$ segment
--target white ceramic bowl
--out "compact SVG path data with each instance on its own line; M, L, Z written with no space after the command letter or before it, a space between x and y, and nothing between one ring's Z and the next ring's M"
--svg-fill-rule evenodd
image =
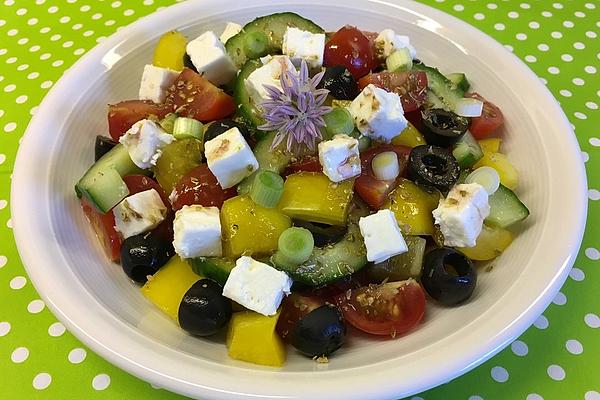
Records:
M181 394L207 399L256 398L262 397L328 399L398 398L441 384L465 372L492 356L525 330L546 307L563 282L579 248L586 214L586 182L578 146L568 123L559 106L537 77L501 45L465 23L431 8L410 1L352 0L312 0L232 2L204 0L183 2L137 22L104 41L72 67L50 92L32 121L21 144L13 176L12 217L19 251L32 281L54 314L82 341L106 359L138 377ZM106 103L136 97L143 64L150 62L153 47L161 33L177 28L191 38L209 28L219 32L227 21L243 22L277 11L296 11L332 31L347 23L375 31L390 27L411 37L422 60L447 72L464 71L479 92L500 105L507 119L504 148L521 173L520 196L532 212L508 250L494 264L493 272L480 272L478 286L470 302L458 308L444 309L429 303L425 320L415 332L396 340L354 338L324 366L291 352L284 369L267 368L230 360L222 341L189 337L145 300L117 265L108 263L79 207L72 186L93 160L93 137L106 131Z

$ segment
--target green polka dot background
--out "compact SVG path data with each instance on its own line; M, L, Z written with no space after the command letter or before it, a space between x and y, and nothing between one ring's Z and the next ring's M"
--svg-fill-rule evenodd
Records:
M600 214L600 112L597 107L600 102L600 41L600 1L568 0L554 1L422 0L422 2L447 12L486 32L523 60L556 97L570 121L579 141L589 180L589 210L588 223L581 250L567 281L552 303L527 331L499 354L469 373L451 382L411 398L417 400L463 399L467 400L518 399L528 400L557 399L600 400L600 302L598 298L600 283L600 228L596 223ZM67 68L103 39L139 18L171 4L174 0L62 0L0 0L0 221L0 370L0 399L179 399L183 398L131 376L108 363L81 344L48 310L30 282L19 258L11 231L10 202L10 180L19 141L42 99Z

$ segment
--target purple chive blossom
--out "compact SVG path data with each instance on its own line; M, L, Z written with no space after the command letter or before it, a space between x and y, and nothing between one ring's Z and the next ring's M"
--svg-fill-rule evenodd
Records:
M311 150L315 150L316 142L322 138L320 129L326 125L322 116L331 111L331 107L322 105L330 92L326 89L316 89L324 74L324 71L317 74L312 78L309 77L307 64L303 59L299 72L292 68L287 68L285 63L282 63L283 69L280 79L283 92L278 88L270 85L264 85L270 99L261 102L261 106L264 110L263 115L267 122L257 128L261 130L277 132L272 144L271 149L275 148L286 139L286 146L288 151L299 150L304 146Z

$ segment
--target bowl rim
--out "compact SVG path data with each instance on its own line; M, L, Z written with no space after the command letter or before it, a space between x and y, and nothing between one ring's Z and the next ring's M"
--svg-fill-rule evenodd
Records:
M585 172L577 140L565 115L552 95L529 68L514 55L493 39L470 25L437 9L407 0L353 0L347 3L376 3L415 13L429 20L440 21L469 35L475 35L488 46L489 51L502 56L525 80L529 88L548 109L548 117L556 123L551 126L562 141L566 155L560 166L569 169L572 180L568 186L573 192L566 201L572 224L563 224L568 241L552 252L558 254L555 275L531 300L525 309L501 311L485 330L490 336L473 350L451 349L446 351L448 362L434 370L425 368L432 354L426 354L412 367L413 371L404 383L396 381L398 371L392 360L378 362L374 373L363 367L348 369L369 378L368 383L358 387L352 383L354 373L342 375L340 371L296 372L276 371L260 369L247 370L234 385L228 378L231 366L218 364L179 353L181 365L205 369L204 384L169 365L173 350L147 347L158 343L145 337L112 315L92 295L85 299L86 306L94 308L82 313L79 305L70 304L73 294L85 294L85 287L80 284L69 287L55 283L43 266L46 261L43 252L31 249L27 244L40 235L36 232L41 222L50 224L50 220L38 221L25 217L31 213L31 195L36 191L20 182L33 182L35 161L28 155L33 151L40 155L39 143L35 140L43 130L45 120L52 117L59 99L68 91L68 84L132 35L166 23L182 26L183 17L209 4L219 3L219 0L192 0L176 4L142 18L104 40L70 67L45 97L29 124L17 154L11 187L11 211L14 234L22 261L35 287L53 313L80 340L111 363L142 379L187 396L222 399L239 398L272 398L278 389L287 394L275 396L286 398L306 398L310 392L316 398L324 396L329 399L395 398L416 393L450 380L468 371L493 356L529 327L548 305L566 278L581 245L587 213L587 188ZM299 383L297 377L309 377L311 389ZM320 0L308 0L301 3L318 5ZM260 4L276 3L271 0L259 0ZM277 375L278 380L260 380ZM336 380L335 386L330 385L327 380ZM419 375L417 371L429 371ZM344 1L337 1L341 7Z

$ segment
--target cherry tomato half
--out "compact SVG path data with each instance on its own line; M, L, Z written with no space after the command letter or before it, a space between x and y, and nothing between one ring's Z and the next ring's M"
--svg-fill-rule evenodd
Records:
M346 321L361 331L376 335L388 335L396 337L414 328L421 320L424 314L426 301L424 291L419 283L414 280L410 279L405 281L384 283L379 285L371 285L352 290L338 296L335 300L341 309Z
M345 66L357 80L368 73L378 65L374 44L375 43L361 31L355 27L349 26L345 26L333 34L325 46L324 55L324 66L329 67L340 65Z
M281 308L281 313L277 322L276 331L285 340L300 320L306 315L317 308L325 304L325 300L315 296L304 295L296 293L292 293L284 299Z
M134 174L123 177L123 179L127 186L129 190L129 195L135 194L141 192L152 189L155 189L159 194L165 206L169 207L169 199L163 188L154 180L145 175L138 174Z
M368 85L372 84L388 91L396 93L400 96L404 112L411 112L416 110L427 101L427 90L428 82L426 73L422 71L391 72L387 72L374 73L367 75L359 80L359 87L361 90Z
M282 174L283 177L286 177L295 173L302 172L322 172L323 169L321 165L317 156L308 156L297 161L289 164L285 169Z
M504 117L499 107L485 99L477 93L469 93L464 96L477 99L483 102L483 106L482 115L471 119L470 131L477 140L483 139L489 136L500 128L504 123Z
M90 222L105 252L109 259L115 262L118 262L120 258L121 240L119 233L115 230L115 218L112 210L111 210L104 214L100 212L84 197L81 200L81 205L84 213Z
M172 207L175 212L180 209L185 205L199 204L207 207L212 206L221 208L225 200L235 196L237 193L236 188L222 189L217 180L206 165L201 165L192 169L181 178L174 188L171 196L172 200Z
M154 103L148 100L129 100L109 105L108 114L109 135L116 141L135 123L150 116L154 116L160 119L173 110L172 106Z
M388 144L373 147L361 153L361 163L362 171L360 176L355 180L354 187L356 193L368 204L370 208L377 210L382 206L390 192L397 186L397 180L387 180L389 181L378 180L373 173L371 165L372 159L378 154L388 151L393 151L397 154L400 167L400 177L406 167L411 148L404 146L399 146Z

